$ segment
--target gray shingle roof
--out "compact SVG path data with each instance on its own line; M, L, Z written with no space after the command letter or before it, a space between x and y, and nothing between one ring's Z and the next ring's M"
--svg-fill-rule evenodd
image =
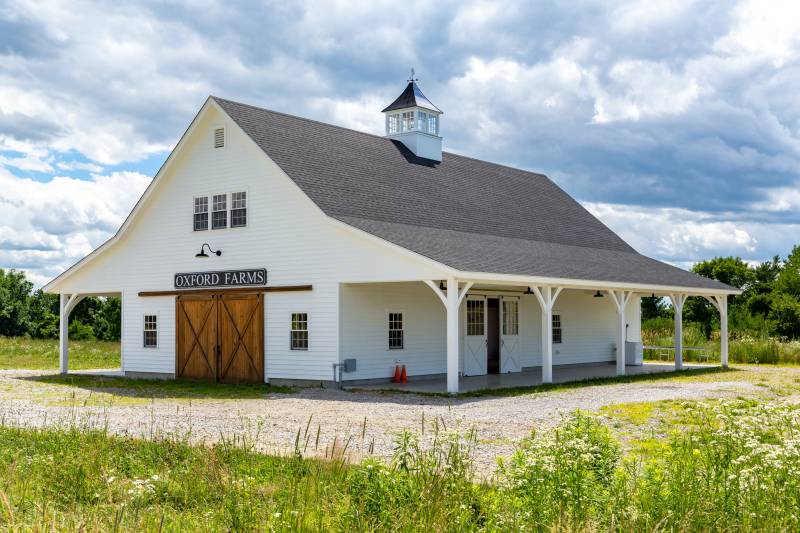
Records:
M272 111L215 97L215 101L298 186L329 216L456 269L466 271L636 283L712 289L731 289L726 285L640 255L625 242L544 175L444 152L440 163L417 157L398 141Z

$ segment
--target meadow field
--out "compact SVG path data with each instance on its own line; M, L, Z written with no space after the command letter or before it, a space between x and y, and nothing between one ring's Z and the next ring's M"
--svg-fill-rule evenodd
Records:
M780 401L712 400L703 402L673 401L618 405L595 413L577 412L567 416L555 429L530 435L510 457L501 458L497 473L489 479L475 478L471 459L476 440L475 432L449 433L434 420L423 424L419 433L404 431L397 434L394 457L387 462L369 458L355 464L347 462L347 445L325 450L324 458L306 456L315 446L314 434L298 430L294 453L281 456L260 454L247 437L225 439L210 447L190 444L176 435L148 441L109 435L103 431L74 427L44 429L0 428L0 524L8 530L138 531L204 530L254 531L797 531L800 526L800 407Z
M59 348L57 339L40 339L25 337L8 337L0 336L0 369L33 369L42 370L59 368ZM70 369L79 370L99 368L104 369L120 368L120 343L116 341L84 340L69 340Z

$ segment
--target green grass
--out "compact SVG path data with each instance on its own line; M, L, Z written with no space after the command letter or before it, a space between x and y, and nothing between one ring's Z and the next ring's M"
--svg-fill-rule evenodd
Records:
M293 387L264 384L229 384L198 381L176 380L160 380L138 379L119 377L76 375L61 375L36 376L27 379L38 382L63 385L114 394L164 398L242 399L257 399L273 393L291 393L297 391Z
M476 482L472 462L477 436L473 430L462 435L440 431L438 425L428 424L426 436L399 433L392 462L385 463L369 458L355 465L345 461L349 441L323 451L312 433L298 429L294 453L284 457L256 453L257 435L245 435L209 447L190 445L183 438L165 436L147 441L70 428L41 430L0 427L0 528L7 530L141 531L676 531L797 531L800 526L800 456L797 439L800 405L736 400L705 402L654 402L607 412L604 418L576 412L554 429L530 435L511 457L502 460L497 476L490 481ZM644 415L660 427L648 437L644 429L626 444L605 418L616 418L639 428Z
M59 368L59 354L58 339L34 339L22 337L6 337L0 336L0 369L31 369L42 370ZM121 364L119 342L93 341L69 341L69 359L70 369L77 370L100 368L119 368Z

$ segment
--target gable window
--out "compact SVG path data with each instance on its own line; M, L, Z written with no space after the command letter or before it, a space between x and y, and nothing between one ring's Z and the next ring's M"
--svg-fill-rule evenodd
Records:
M246 192L235 192L231 194L231 227L242 227L247 225L247 201Z
M225 128L214 128L214 148L223 148L225 145Z
M194 198L194 231L202 231L208 229L208 197L206 196Z
M518 301L514 300L508 300L504 299L502 302L503 310L503 314L502 331L503 335L518 335L519 324L518 311Z
M308 350L308 317L307 313L301 313L292 313L291 318L290 346L291 350Z
M562 331L561 314L552 314L552 342L556 344L562 343Z
M157 324L157 315L144 315L143 330L143 348L156 348L158 343Z
M467 300L467 336L484 336L484 306L485 302L482 300Z
M227 194L221 194L212 196L212 229L222 229L227 227Z
M388 343L389 349L404 349L403 314L398 312L390 312L388 316L388 324L389 328L388 333Z

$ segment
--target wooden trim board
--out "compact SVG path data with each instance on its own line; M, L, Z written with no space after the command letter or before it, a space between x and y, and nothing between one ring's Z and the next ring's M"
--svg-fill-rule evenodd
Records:
M169 290L159 291L142 291L138 293L138 297L168 296L181 295L192 295L218 293L222 292L229 293L247 293L270 292L287 292L308 291L312 291L312 285L296 285L292 286L279 286L257 287L218 288L200 289Z

